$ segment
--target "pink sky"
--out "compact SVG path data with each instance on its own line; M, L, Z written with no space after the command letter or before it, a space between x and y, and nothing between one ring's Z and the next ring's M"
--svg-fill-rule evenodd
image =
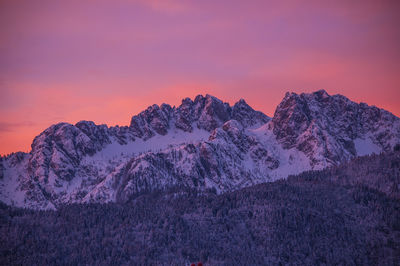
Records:
M243 97L251 106L272 116L275 108L287 91L308 92L323 88L331 94L342 94L357 102L361 101L386 109L400 116L400 30L400 1L217 1L175 1L171 0L153 1L113 0L108 1L80 0L59 1L1 0L0 8L0 155L16 151L29 151L33 138L50 125L62 121L74 123L84 119L111 125L128 125L131 117L153 103L179 105L182 98L208 93L232 104Z

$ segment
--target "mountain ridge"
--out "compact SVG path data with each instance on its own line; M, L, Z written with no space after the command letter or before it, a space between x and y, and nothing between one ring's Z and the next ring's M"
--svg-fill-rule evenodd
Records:
M31 153L15 153L0 160L0 199L8 204L33 208L54 208L60 203L126 201L136 194L179 184L202 190L212 188L221 193L263 182L279 179L308 170L319 169L342 163L356 156L390 150L400 141L400 119L385 110L362 103L358 104L341 95L330 96L326 91L320 90L313 93L287 93L271 118L253 109L242 99L232 106L210 95L182 99L181 105L172 107L168 104L154 105L132 117L130 125L110 127L89 121L81 121L75 124L59 123L51 126L33 139Z

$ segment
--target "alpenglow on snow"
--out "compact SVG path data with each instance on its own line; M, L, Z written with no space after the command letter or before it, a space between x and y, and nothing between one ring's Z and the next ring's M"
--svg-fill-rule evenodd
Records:
M253 110L243 99L232 106L210 95L199 95L194 100L187 98L177 107L166 104L150 106L144 111L132 117L130 126L110 127L83 120L75 124L61 123L51 126L33 139L31 153L16 152L0 160L0 200L9 205L38 209L55 209L59 204L94 202L125 202L139 193L178 186L192 187L199 190L214 189L219 193L235 190L258 183L273 181L308 170L319 169L338 164L357 156L391 150L400 140L400 119L387 111L362 103L358 104L341 95L329 95L324 89L313 93L287 93L271 118L261 112Z

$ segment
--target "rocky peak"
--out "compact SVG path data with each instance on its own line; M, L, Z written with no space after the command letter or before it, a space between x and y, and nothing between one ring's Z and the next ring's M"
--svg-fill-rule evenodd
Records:
M330 95L323 89L316 91L312 93L314 95L320 99L326 99L330 97Z
M157 133L161 135L167 134L169 127L169 123L171 116L172 110L173 110L171 106L166 104L162 104L161 107L155 104L150 106L144 111L132 117L130 125L131 130L135 133L137 137L147 139L153 136Z
M195 119L194 110L194 103L190 98L186 98L184 99L183 99L181 104L178 108L177 107L175 112L176 116L175 126L180 129L186 132L192 132L193 128L192 129L192 124Z
M274 133L277 137L283 144L285 148L289 148L293 146L296 142L297 137L299 136L299 132L302 132L307 129L310 124L312 119L311 112L307 103L302 96L295 93L291 93L287 92L284 98L281 102L277 107L271 122L273 129Z
M223 102L215 97L208 95L205 96L200 95L196 96L194 101L188 98L183 99L181 105L175 109L166 104L162 104L160 108L158 105L150 106L144 111L137 115L132 117L130 127L135 133L139 137L147 139L153 136L157 133L161 135L167 134L171 120L175 119L175 126L180 129L187 132L191 132L193 124L196 123L197 127L203 129L210 131L221 125L230 118L230 108L229 104Z
M259 125L267 123L270 119L270 118L261 112L257 111L256 111L247 104L244 99L241 99L233 106L232 111L232 119L234 119L238 121L245 127L250 127L258 124Z
M172 108L166 104L162 104L160 108L158 105L151 106L144 111L137 115L132 117L130 127L137 137L148 139L157 133L163 135L167 133L171 122L177 128L187 132L193 132L193 126L197 126L197 128L206 130L210 132L216 128L221 126L227 121L233 119L237 120L245 127L253 126L257 124L263 124L269 121L268 117L262 113L254 110L242 99L232 107L228 104L211 95L207 94L205 96L201 95L196 96L194 100L187 98L183 99L181 105L176 108Z
M93 143L98 143L98 145L97 149L101 149L104 144L107 144L111 142L108 132L108 127L105 125L96 125L94 122L90 121L81 121L77 123L76 122L75 126L82 131L85 135L89 137Z
M281 103L278 105L271 123L275 135L284 148L290 148L295 147L305 153L312 159L317 150L323 150L323 157L329 162L340 162L349 159L350 156L356 155L356 152L354 140L370 138L374 145L378 145L383 150L387 150L392 149L386 143L391 143L390 139L395 139L399 137L398 128L393 126L393 123L398 123L398 119L388 112L378 108L369 106L365 104L358 104L341 95L330 95L324 90L320 90L315 92L298 94L294 93L287 93ZM388 130L383 134L381 131L386 128Z
M190 132L193 130L192 126L194 122L198 128L208 130L206 131L211 131L217 127L222 125L226 121L230 119L231 108L228 103L224 103L216 97L207 94L206 96L200 95L195 97L194 101L188 98L183 99L181 104L176 110L176 119L175 126L185 131Z
M49 170L52 169L56 176L64 180L70 180L74 177L75 171L84 155L92 155L103 148L107 144L111 142L108 135L106 126L96 126L93 122L81 121L74 125L67 123L61 123L51 126L34 139L32 145L31 156L29 160L28 169L31 175L35 179L39 179L46 183L49 176Z
M205 130L210 131L220 126L225 122L230 119L231 108L228 103L224 103L220 100L212 96L207 94L206 97L202 98L200 102L200 105L196 105L196 112L199 116L197 124L198 127ZM198 99L198 97L195 98ZM201 106L201 108L198 107ZM195 102L196 103L196 99Z

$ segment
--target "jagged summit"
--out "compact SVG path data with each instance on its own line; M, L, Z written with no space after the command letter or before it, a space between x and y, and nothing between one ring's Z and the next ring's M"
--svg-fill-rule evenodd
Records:
M176 186L187 186L201 190L214 187L220 193L262 182L271 181L304 171L338 164L356 156L391 150L400 140L400 119L386 111L363 103L358 104L341 95L329 95L324 89L311 93L287 93L277 108L272 119L251 107L242 99L232 106L211 95L198 95L194 99L184 98L178 108L167 104L153 105L133 117L129 126L110 127L89 121L81 121L75 124L59 123L50 127L34 138L31 153L16 153L0 160L0 200L8 204L32 208L56 208L59 204L77 202L93 202L126 201L139 193Z
M196 96L193 101L189 98L183 99L181 105L173 108L169 105L163 103L161 106L155 105L149 107L144 111L132 117L130 127L139 137L143 137L147 139L157 134L166 135L168 131L171 127L175 127L186 132L192 132L195 125L198 129L203 129L209 132L220 126L227 121L231 119L235 119L246 126L252 126L256 124L263 124L269 121L268 117L262 113L254 110L242 100L237 103L232 107L228 104L213 96L207 94L206 96L200 95Z
M327 163L340 162L348 159L352 156L358 155L357 149L357 145L372 147L376 145L385 150L389 149L398 139L400 135L399 126L399 119L392 114L382 109L362 103L358 104L341 95L335 95L331 96L324 90L320 90L315 92L298 94L294 93L287 93L282 101L277 108L271 122L274 133L285 148L291 148L295 147L311 157L315 163L322 160ZM321 158L317 149L322 149L325 151ZM368 143L361 144L363 141L367 141Z

